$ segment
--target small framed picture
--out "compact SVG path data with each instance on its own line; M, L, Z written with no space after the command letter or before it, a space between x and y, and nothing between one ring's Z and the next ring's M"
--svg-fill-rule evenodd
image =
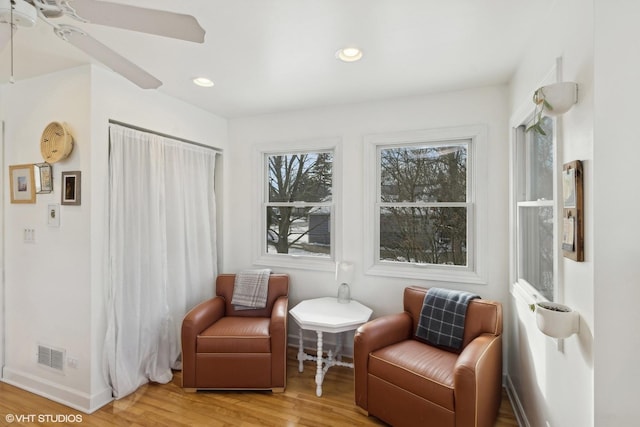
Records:
M17 165L9 166L10 182L10 197L11 203L36 203L36 195L34 175L34 168L33 164L24 164L22 165Z
M53 187L52 168L50 164L46 163L38 163L34 165L36 170L34 174L35 181L36 193L40 194L45 193L49 193L53 191Z
M61 205L81 205L81 171L68 171L66 172L62 172L62 177Z

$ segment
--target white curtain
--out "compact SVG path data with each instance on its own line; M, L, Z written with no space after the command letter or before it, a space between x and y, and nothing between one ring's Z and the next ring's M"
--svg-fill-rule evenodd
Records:
M180 368L180 331L182 318L193 305L212 296L214 279L217 274L216 254L216 211L214 187L215 152L209 149L117 125L110 125L109 198L109 288L107 306L108 325L105 346L105 363L106 373L116 398L124 397L149 381L167 383L172 379L172 368Z

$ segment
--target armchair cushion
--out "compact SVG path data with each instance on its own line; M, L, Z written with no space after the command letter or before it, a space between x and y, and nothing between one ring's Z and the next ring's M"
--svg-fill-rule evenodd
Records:
M457 355L453 353L443 351L414 340L406 340L371 353L369 363L369 373L390 383L403 384L403 388L412 393L448 409L454 410L454 382L453 369L456 363Z
M197 338L196 348L198 353L269 353L271 348L270 341L269 327L270 319L266 318L232 317L223 317L200 333Z

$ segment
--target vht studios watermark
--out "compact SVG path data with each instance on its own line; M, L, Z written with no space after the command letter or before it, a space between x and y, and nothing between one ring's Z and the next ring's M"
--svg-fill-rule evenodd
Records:
M82 415L76 414L6 414L4 420L8 423L57 423L82 423L83 421Z

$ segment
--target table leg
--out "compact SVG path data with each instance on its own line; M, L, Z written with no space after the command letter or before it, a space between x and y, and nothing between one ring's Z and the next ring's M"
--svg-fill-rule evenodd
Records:
M324 375L322 367L323 351L322 352L323 344L323 331L317 331L317 365L316 378L315 378L317 386L316 389L316 394L319 398L322 394L322 387L323 379Z
M342 332L336 334L336 351L335 349L336 356L336 360L341 361L342 361L342 354L343 340L343 336L344 332Z
M303 362L305 359L305 354L303 348L303 330L304 329L300 328L299 333L299 348L297 357L298 359L299 364L298 369L299 367L299 372L303 372L304 368L304 366Z

